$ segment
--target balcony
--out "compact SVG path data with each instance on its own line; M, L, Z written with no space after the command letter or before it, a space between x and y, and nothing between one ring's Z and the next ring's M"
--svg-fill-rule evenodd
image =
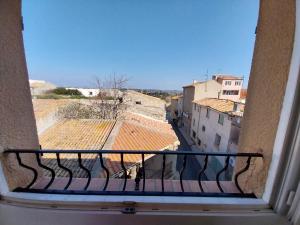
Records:
M4 152L4 154L15 158L18 165L18 173L27 172L31 173L31 179L24 186L14 188L13 192L21 192L45 194L95 195L113 195L136 196L183 196L206 197L224 197L257 198L253 193L248 193L243 191L239 182L239 177L248 170L251 164L251 159L264 157L260 154L256 153L222 153L200 152L174 151L135 151L113 150L24 150L11 149ZM203 157L203 164L198 172L198 180L183 180L183 174L186 170L188 157L197 156ZM215 180L205 180L205 173L210 164L210 159L215 156L224 158L224 166L216 175ZM179 171L177 171L179 179L170 179L166 177L167 171L166 164L167 160L176 157L182 157L182 165ZM147 174L147 170L145 161L149 155L160 156L161 160L161 168L159 171L159 177ZM231 158L244 158L245 163L244 167L233 176L231 180L226 180L225 175L228 171L229 163ZM92 155L99 161L101 168L98 175L92 174L91 169L86 166L83 160L87 154ZM117 162L122 171L119 179L112 173L106 155L119 155L121 160ZM129 167L124 161L125 156L140 156L141 160L135 166L136 173L134 177L128 175ZM44 154L51 155L58 167L54 168L46 164L43 158ZM72 168L68 167L70 159L66 159L62 162L61 155L72 155L73 166L75 159L77 168ZM86 175L79 177L75 177L74 170L82 170ZM31 163L25 162L21 157L26 156L31 159Z

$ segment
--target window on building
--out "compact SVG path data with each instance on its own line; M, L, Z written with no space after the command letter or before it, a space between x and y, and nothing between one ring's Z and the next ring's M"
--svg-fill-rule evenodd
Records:
M241 82L239 81L235 81L235 86L240 86L241 84Z
M89 95L92 96L93 94L93 92L89 92Z
M205 128L206 130L205 126L202 126L202 131L205 132Z
M215 138L214 144L217 146L219 146L221 141L221 136L217 134L216 133Z
M233 111L237 111L238 107L238 105L239 104L235 103L234 102Z
M238 95L239 93L239 91L237 90L223 90L223 95Z
M193 119L193 126L195 126L195 119Z
M198 137L197 139L197 142L198 146L201 146L201 141Z
M226 86L231 85L231 81L225 81L225 84Z
M209 118L210 111L208 107L206 113L206 118Z
M193 138L196 138L196 132L194 130L192 133Z
M219 114L218 123L222 125L223 125L224 121L224 114Z

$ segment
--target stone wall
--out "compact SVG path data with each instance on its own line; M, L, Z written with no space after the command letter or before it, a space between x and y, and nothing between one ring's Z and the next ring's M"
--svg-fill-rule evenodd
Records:
M127 91L126 101L128 106L128 111L131 112L141 114L145 116L152 117L150 118L161 120L166 120L166 102L158 98L147 95L134 91L128 90L130 91ZM137 102L141 102L138 105Z

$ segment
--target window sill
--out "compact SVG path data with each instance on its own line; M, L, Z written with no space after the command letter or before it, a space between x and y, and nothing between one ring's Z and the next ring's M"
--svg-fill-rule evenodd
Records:
M139 208L148 207L159 209L174 210L178 209L179 205L181 210L214 211L222 211L222 212L230 210L239 211L251 211L272 212L272 211L267 203L261 199L243 198L203 197L162 196L114 196L104 195L100 196L96 195L80 195L48 194L24 193L8 192L1 196L1 203L13 205L23 205L28 207L47 208L66 208L64 209L78 208L99 209L99 206L112 207L121 206L123 207L128 204L138 206Z

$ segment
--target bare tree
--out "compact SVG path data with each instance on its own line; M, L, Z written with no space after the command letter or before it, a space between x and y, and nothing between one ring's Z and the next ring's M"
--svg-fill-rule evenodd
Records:
M117 76L114 74L107 79L103 81L98 78L96 78L96 82L99 92L97 96L93 102L93 106L97 108L97 112L98 110L103 116L105 118L115 119L116 120L120 118L125 110L126 110L126 92L125 90L128 79L124 76Z

